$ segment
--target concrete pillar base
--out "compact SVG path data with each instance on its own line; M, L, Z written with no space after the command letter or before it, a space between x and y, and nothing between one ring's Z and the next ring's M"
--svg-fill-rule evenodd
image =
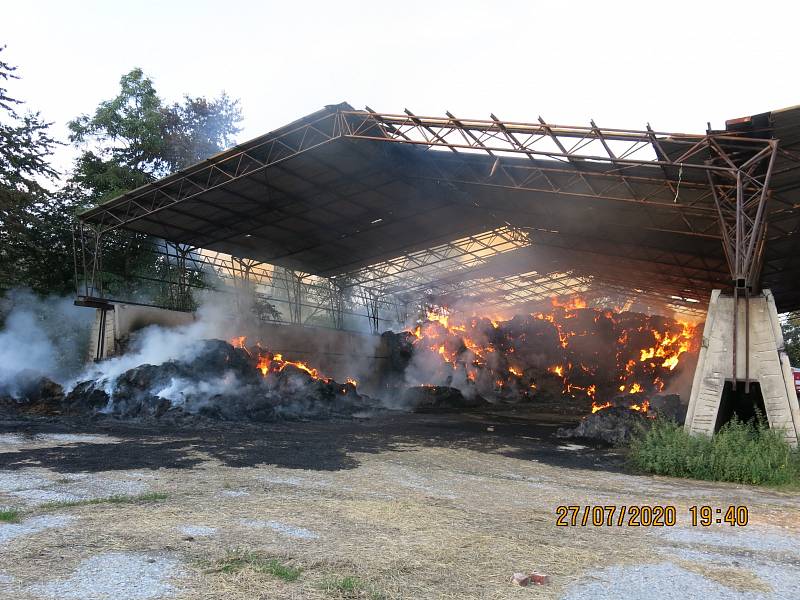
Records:
M750 382L759 384L767 419L771 428L782 429L789 444L796 446L800 437L800 412L790 364L784 349L784 342L773 297L769 289L749 298L749 303L739 297L736 320L736 370L734 375L734 297L722 295L720 290L713 290L711 298L684 428L691 433L712 435L717 427L725 382L744 381L748 374ZM747 309L749 304L749 349L747 349Z

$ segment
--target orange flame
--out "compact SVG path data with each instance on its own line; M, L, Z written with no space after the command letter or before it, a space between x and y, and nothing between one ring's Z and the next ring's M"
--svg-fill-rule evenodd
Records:
M563 352L560 362L546 369L562 380L562 395L585 393L593 402L593 412L614 405L611 397L616 389L636 400L635 409L646 413L649 403L642 398L666 388L666 372L677 369L685 353L696 348L696 326L685 322L650 319L628 321L620 317L621 308L588 308L585 299L574 297L569 299L552 299L552 310L530 314L532 318L551 323ZM451 369L464 372L466 379L479 385L494 381L496 387L515 390L527 395L537 387L528 381L523 391L520 386L527 370L516 365L515 343L524 339L527 330L508 326L508 321L500 317L471 317L459 322L446 308L427 312L427 320L412 329L414 346L438 355L445 371L437 370L437 377L445 378L453 375ZM600 362L572 363L586 345L582 344L573 351L573 342L591 335L600 335L584 325L589 319L598 324L605 320L618 329L611 349L616 378L611 386L601 379ZM485 369L491 378L483 378L477 369ZM608 396L609 402L596 399L599 394ZM495 331L485 331L490 324Z

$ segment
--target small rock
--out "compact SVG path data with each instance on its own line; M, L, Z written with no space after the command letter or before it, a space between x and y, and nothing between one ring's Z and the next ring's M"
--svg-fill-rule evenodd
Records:
M550 583L550 577L547 575L534 572L529 574L529 581L537 585L545 585Z
M528 585L531 581L529 576L522 573L515 573L512 575L511 582L512 584L524 587Z

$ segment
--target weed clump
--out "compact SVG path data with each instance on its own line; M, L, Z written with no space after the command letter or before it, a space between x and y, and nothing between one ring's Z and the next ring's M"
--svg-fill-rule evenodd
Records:
M648 431L633 440L630 447L629 460L634 467L643 471L660 475L751 484L780 486L800 484L800 451L789 446L780 431L769 428L761 417L744 423L735 417L711 437L689 434L684 428L673 421L659 418Z
M301 568L285 564L277 559L266 557L254 552L234 551L218 562L213 571L228 574L234 574L246 569L273 576L284 581L293 582L299 578L302 572Z

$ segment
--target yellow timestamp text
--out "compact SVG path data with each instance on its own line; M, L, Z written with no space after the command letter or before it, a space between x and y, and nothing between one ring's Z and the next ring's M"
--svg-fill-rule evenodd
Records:
M671 527L677 525L677 508L672 505L558 505L556 509L556 526L563 527L609 527L613 526L642 527ZM749 521L749 512L746 506L736 505L720 508L705 505L689 506L688 513L691 526L708 527L715 524L727 524L731 526L746 526Z

